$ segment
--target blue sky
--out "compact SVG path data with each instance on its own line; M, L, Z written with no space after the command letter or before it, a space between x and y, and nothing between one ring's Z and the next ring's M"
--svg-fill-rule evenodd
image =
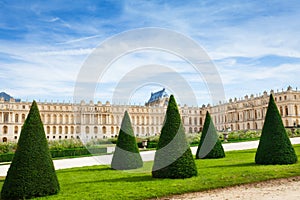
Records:
M8 93L23 100L72 101L76 78L84 62L97 46L107 39L122 32L138 28L153 27L165 28L179 32L194 40L205 50L216 66L223 82L226 98L242 97L247 94L257 94L266 91L286 89L290 84L293 88L299 87L300 61L300 2L295 0L285 1L237 1L233 0L225 1L118 1L44 1L0 0L0 90ZM145 63L161 63L182 70L177 70L188 82L193 89L197 97L198 105L210 103L207 88L201 78L186 67L182 67L185 63L171 55L164 55L149 51L141 51L118 60L98 84L99 90L95 92L95 101L99 100L104 101L112 99L112 94L119 80L123 77L127 68ZM131 96L131 102L143 104L149 97L150 92L160 89L163 85L155 83L142 86ZM119 70L122 65L123 71Z

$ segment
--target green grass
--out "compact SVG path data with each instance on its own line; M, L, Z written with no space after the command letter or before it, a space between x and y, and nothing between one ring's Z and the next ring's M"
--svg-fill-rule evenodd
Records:
M122 171L111 170L108 166L98 166L77 168L61 170L57 171L58 178L61 186L60 194L38 199L117 199L142 199L160 197L175 194L179 194L235 185L252 182L256 182L271 179L298 176L300 175L300 162L292 165L270 165L266 166L262 165L255 165L254 160L256 150L245 150L241 151L236 151L226 152L226 158L218 159L214 159L196 160L199 176L194 178L173 180L171 179L153 179L149 170L151 169L153 162L146 162L144 167L138 170ZM300 160L300 145L295 145L295 150ZM3 181L2 177L0 184L2 188Z

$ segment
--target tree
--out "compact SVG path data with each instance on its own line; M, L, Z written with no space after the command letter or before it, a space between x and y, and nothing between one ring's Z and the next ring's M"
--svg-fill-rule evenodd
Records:
M196 157L196 159L205 158L221 158L225 157L225 153L222 145L220 140L219 139L214 125L210 115L208 111L207 111L203 129L200 140L197 150Z
M141 157L139 151L132 127L129 115L127 111L125 111L118 137L116 145L116 148L112 158L111 167L114 169L121 170L125 170L141 168L143 166L143 162Z
M152 176L155 178L188 178L193 176L197 176L197 169L188 143L187 142L184 130L178 108L175 99L172 94L169 99L168 105L165 118L164 124L162 128L157 148L155 155L154 163L152 171Z
M256 154L255 159L256 164L266 164L264 165L273 164L271 165L278 164L292 164L297 162L297 156L293 147L287 134L277 107L272 94L271 94L263 128Z
M44 196L55 194L59 192L60 188L58 180L55 171L52 159L49 151L47 139L46 139L42 121L41 120L37 104L34 100L31 107L31 108L22 128L16 151L2 188L1 195L1 199L21 199Z

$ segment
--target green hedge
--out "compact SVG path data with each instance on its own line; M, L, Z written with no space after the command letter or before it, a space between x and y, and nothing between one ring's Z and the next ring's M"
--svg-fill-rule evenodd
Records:
M94 147L92 148L87 148L89 149L83 148L66 149L62 150L52 150L50 151L52 158L62 157L77 156L85 155L98 154L103 154L107 152L106 148L102 147ZM14 155L14 153L8 153L4 154L0 154L0 162L11 162Z
M157 148L157 142L153 141L147 141L147 145L146 148ZM139 148L144 148L142 144L142 142L139 142L137 143Z
M12 159L14 155L14 153L8 153L4 154L0 154L0 162L8 162L12 161Z

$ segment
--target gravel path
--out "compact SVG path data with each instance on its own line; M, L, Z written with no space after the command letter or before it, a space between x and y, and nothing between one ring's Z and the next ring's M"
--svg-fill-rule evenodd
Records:
M256 183L247 184L219 189L212 190L200 192L190 193L168 197L160 198L160 200L221 200L300 200L300 176L296 176L298 177L293 177L285 179L280 179L272 180Z

